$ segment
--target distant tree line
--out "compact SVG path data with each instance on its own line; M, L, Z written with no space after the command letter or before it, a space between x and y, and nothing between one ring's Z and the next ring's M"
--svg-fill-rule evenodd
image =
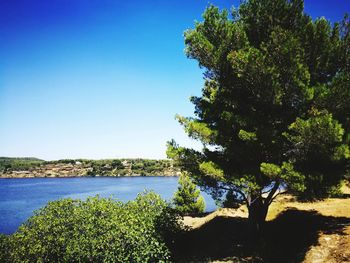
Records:
M36 158L27 157L23 158L16 158L4 157L0 157L0 172L3 172L9 170L28 170L41 164L45 162L46 161Z
M87 170L86 176L110 176L139 175L160 175L163 173L172 169L172 161L167 160L135 159L104 159L100 160L78 159L66 159L51 161L46 161L35 158L16 158L0 157L0 173L8 171L19 171L35 169L40 166L61 164L65 165L69 164L74 165L80 165Z

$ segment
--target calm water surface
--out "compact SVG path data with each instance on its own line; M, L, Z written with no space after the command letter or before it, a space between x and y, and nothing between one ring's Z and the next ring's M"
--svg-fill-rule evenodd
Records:
M34 210L41 208L49 201L55 200L63 198L84 199L91 196L99 195L103 197L113 197L123 201L127 201L135 198L138 193L146 189L153 190L158 193L165 199L170 200L177 188L178 181L178 177L123 177L119 178L105 177L83 177L78 178L37 178L15 179L0 179L0 233L11 234L16 231L19 225L32 215ZM214 201L207 195L202 193L206 201L206 211L212 211L216 209Z

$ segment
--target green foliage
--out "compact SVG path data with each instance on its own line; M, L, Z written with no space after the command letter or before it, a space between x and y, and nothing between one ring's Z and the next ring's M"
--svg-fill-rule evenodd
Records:
M227 208L234 208L236 209L240 207L241 203L236 201L236 193L234 191L230 190L226 193L226 194L225 198L222 203L222 207Z
M200 195L200 190L196 188L196 185L192 183L191 179L186 175L184 174L179 177L179 185L177 190L174 195L173 200L174 205L175 203L175 209L181 213L182 215L195 214L201 213L205 211L205 202L203 196Z
M160 160L138 159L107 159L103 160L80 160L84 165L89 168L88 175L93 176L99 175L100 176L115 176L136 175L149 176L160 175L164 175L164 173L168 172L171 166L171 161L167 160Z
M50 161L44 162L47 164L74 164L78 161L84 161L80 159L59 159L61 160Z
M238 10L234 10L230 17L228 10L221 11L215 6L210 5L204 13L202 22L196 22L194 28L186 31L185 35L186 53L188 57L197 60L204 73L205 81L201 96L190 98L195 106L195 117L176 116L189 136L202 142L204 150L198 151L179 146L175 141L169 141L167 153L183 171L187 171L192 179L219 201L228 191L235 192L232 196L237 201L246 201L251 215L261 221L265 218L268 207L281 187L303 197L320 198L327 196L337 189L349 163L350 121L349 109L350 79L350 20L346 16L341 23L332 24L324 18L313 20L304 11L304 4L302 0L291 1L283 0L248 0L241 3Z
M343 141L344 131L341 124L336 120L334 120L332 115L326 111L321 112L314 110L311 114L308 119L297 118L296 121L289 126L289 130L285 135L291 144L289 155L294 162L297 169L302 171L305 175L305 185L308 190L307 195L302 195L303 198L314 198L331 195L333 193L339 194L338 190L341 181L345 174L346 165L346 161L350 156L349 146Z
M18 170L28 170L32 168L36 167L43 163L44 163L44 161L36 158L14 158L4 157L0 157L0 172Z
M137 196L135 200L124 203L111 199L106 199L97 197L89 198L85 201L67 199L51 202L45 207L39 210L8 239L11 262L169 262L171 256L169 248L176 234L181 228L177 214L156 193L148 192Z
M249 141L256 140L256 134L253 132L249 132L242 130L240 130L238 134L238 137L243 141Z
M199 167L199 168L201 171L209 176L212 175L216 178L217 178L223 177L223 172L214 162L210 161L208 162L202 162Z
M0 262L5 263L9 263L11 262L10 257L11 257L10 252L10 244L9 240L10 240L8 236L1 234L0 235Z
M39 167L45 169L45 166L56 165L63 165L61 166L70 165L75 166L79 162L79 168L86 170L86 176L122 176L133 175L150 176L175 175L177 170L172 167L172 161L168 160L131 159L105 159L99 160L77 159L66 159L51 161L45 161L34 158L12 158L0 157L0 173L15 171L32 171Z

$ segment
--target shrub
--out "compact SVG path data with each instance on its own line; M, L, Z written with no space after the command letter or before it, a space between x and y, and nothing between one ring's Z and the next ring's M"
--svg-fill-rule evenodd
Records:
M89 198L85 201L68 199L50 202L43 208L39 210L9 238L11 249L11 262L168 262L171 257L169 247L174 238L174 234L181 229L177 215L160 196L152 192L139 194L135 200L124 203L111 199L106 199L97 197Z
M9 247L10 249L9 237L5 235L1 234L0 235L0 262L5 263L9 262L10 263L10 252Z

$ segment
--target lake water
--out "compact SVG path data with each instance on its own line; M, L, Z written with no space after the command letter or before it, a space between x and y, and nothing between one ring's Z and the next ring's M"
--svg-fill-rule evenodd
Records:
M113 197L123 201L127 201L135 198L138 193L146 190L153 190L159 194L165 199L170 200L177 188L178 182L178 177L121 177L117 178L113 177L80 177L78 178L36 178L14 179L0 179L0 233L11 234L17 230L18 226L33 214L33 211L42 207L49 201L65 198L82 199L92 196L99 195L103 197ZM212 211L216 209L215 203L210 196L202 193L205 199L207 211Z

